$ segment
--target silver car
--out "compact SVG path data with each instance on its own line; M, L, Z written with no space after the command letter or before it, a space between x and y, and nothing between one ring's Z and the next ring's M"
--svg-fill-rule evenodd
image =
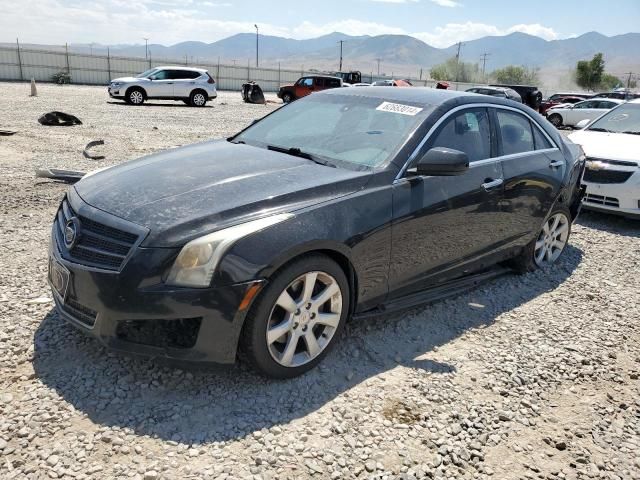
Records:
M202 108L209 100L216 98L217 94L215 81L207 71L203 69L175 66L163 66L150 69L134 77L124 77L115 79L110 82L108 89L110 97L125 100L128 104L139 105L148 99L175 100L180 100L189 105Z

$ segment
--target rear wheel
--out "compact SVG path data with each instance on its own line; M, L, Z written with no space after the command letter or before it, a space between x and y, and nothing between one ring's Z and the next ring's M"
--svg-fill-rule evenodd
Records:
M549 115L548 118L549 122L557 128L562 126L563 125L563 121L561 115L560 115L556 113Z
M349 310L349 290L347 278L339 265L324 255L310 255L295 261L276 274L271 280L247 316L240 345L241 353L256 370L267 376L277 378L289 378L297 376L313 368L326 356L342 329Z
M569 211L565 206L555 208L546 220L536 238L529 243L524 249L521 254L512 261L512 265L516 271L522 273L550 266L556 262L565 250L571 231L571 215Z
M291 93L284 93L282 99L284 104L285 103L289 103L293 101L293 97Z
M208 99L206 93L200 90L196 90L191 93L189 100L190 105L196 107L204 107L206 104Z
M126 92L125 100L130 104L135 105L139 105L143 104L145 100L145 96L143 90L139 88L131 88Z

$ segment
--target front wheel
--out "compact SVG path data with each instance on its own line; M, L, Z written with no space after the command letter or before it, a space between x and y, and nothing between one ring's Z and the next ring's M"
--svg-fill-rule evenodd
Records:
M289 103L293 101L293 97L292 94L289 93L285 93L282 98L284 104L285 103Z
M295 261L276 274L270 281L248 314L243 331L240 348L241 354L260 373L273 378L291 378L302 374L313 368L326 356L344 326L349 308L349 288L347 279L341 267L324 255L310 255Z
M516 271L522 273L550 266L556 262L565 250L571 231L571 215L569 211L565 206L555 208L545 221L538 235L523 250L521 254L512 261L512 265Z
M132 105L140 105L144 103L145 97L144 93L141 89L137 88L131 88L126 94L125 98L126 102Z
M562 118L560 114L555 113L548 116L548 118L549 122L557 128L562 126L563 122Z

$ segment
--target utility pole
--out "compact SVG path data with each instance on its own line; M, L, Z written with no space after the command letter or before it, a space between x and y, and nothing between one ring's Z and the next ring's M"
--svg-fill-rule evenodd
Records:
M143 37L143 38L145 41L145 59L148 59L148 42L149 38L147 38Z
M486 52L481 55L482 63L482 77L484 82L486 78L485 76L486 62L488 56L490 56L490 53Z
M259 64L259 30L257 24L254 24L254 26L256 30L256 68L258 68Z
M92 42L92 43L89 44L90 50L90 54L92 57L93 53L93 45L96 44Z
M630 88L631 80L632 75L634 75L634 72L627 72L626 75L628 75L627 84L627 92Z
M377 74L379 77L380 73L380 64L381 60L380 58L376 58L377 64Z
M455 81L457 84L459 77L459 63L461 47L466 44L462 42L458 42L457 45L456 62L456 70Z
M340 40L338 43L340 44L340 52L339 65L339 69L340 73L342 71L343 61L343 46L344 40Z

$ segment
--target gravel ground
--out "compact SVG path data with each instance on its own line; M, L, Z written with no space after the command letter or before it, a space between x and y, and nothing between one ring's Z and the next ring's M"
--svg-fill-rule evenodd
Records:
M0 478L137 478L141 479L208 478L301 479L348 478L640 479L640 304L640 224L591 213L584 214L574 227L570 245L556 268L522 276L508 275L456 298L399 314L348 325L335 350L316 371L289 382L266 381L242 367L181 370L152 361L111 354L60 319L53 311L46 279L46 248L51 220L66 186L33 178L35 167L46 165L89 170L165 148L230 134L277 106L242 105L239 93L223 93L204 110L171 103L134 107L109 102L104 88L39 85L39 97L29 98L27 84L0 83L0 127L19 130L15 136L0 139ZM37 116L53 109L78 115L85 124L68 128L39 126ZM88 141L103 138L107 144L94 150L108 156L102 161L85 160L80 152Z

